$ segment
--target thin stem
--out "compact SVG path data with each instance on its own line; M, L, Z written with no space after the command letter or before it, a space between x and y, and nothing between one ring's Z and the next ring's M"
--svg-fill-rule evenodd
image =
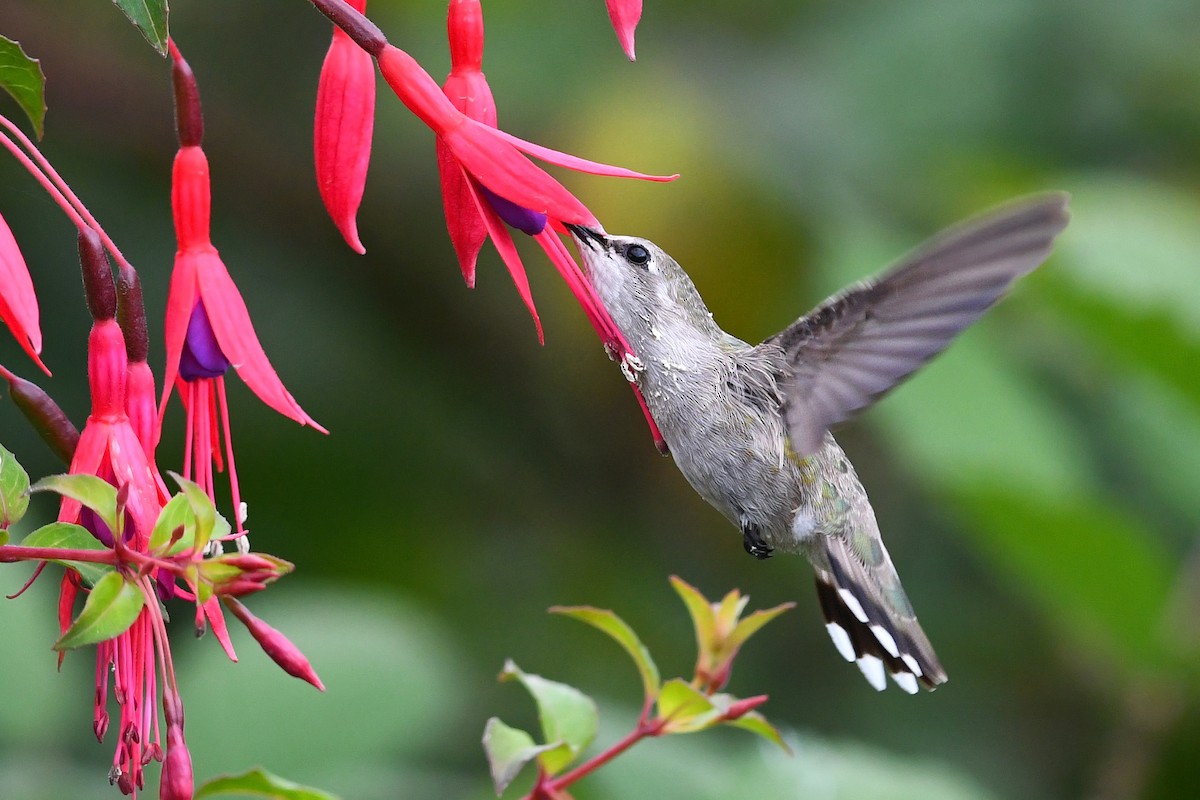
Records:
M36 162L37 168L33 167L28 158L18 151L10 149L18 159L51 194L78 227L90 227L99 234L106 248L120 267L134 270L112 240L105 232L96 219L36 146L18 127L4 116L0 114L0 125L7 129L21 144ZM53 185L53 189L44 182L43 178L48 178ZM80 216L84 222L79 221Z
M77 228L82 229L90 227L76 210L73 205L51 180L8 136L0 134L0 142L17 160L35 178L62 209ZM13 124L0 114L0 122L8 126ZM20 138L25 138L22 133Z
M651 720L640 719L636 727L631 732L598 755L571 771L553 780L546 782L546 787L552 791L558 791L585 777L615 758L643 739L658 736L661 732L666 720Z

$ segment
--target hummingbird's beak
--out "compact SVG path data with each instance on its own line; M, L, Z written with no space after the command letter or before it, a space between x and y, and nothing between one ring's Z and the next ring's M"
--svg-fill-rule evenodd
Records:
M565 226L579 243L586 246L590 249L594 249L593 241L602 248L607 248L607 240L603 234L590 228L576 224L566 223Z

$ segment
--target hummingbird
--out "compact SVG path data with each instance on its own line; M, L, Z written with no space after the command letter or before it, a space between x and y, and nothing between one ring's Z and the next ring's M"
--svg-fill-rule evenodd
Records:
M919 623L881 537L874 511L855 470L829 430L868 406L946 348L955 337L1005 294L1016 279L1040 266L1069 220L1067 194L1051 193L1023 199L940 233L877 275L837 293L780 332L753 346L719 328L687 273L663 249L646 239L612 235L580 225L568 225L596 292L636 355L622 365L638 386L676 464L691 486L740 530L745 551L760 560L778 553L803 554L812 563L819 602L829 635L842 658L855 662L873 688L883 691L889 675L902 690L915 695L921 684L932 691L948 677Z

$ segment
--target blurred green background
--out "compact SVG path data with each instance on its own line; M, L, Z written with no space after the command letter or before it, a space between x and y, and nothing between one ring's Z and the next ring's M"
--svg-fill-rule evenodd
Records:
M739 586L759 608L794 599L800 607L765 629L742 654L730 691L772 696L764 712L794 738L790 759L733 730L645 743L577 787L579 798L1186 798L1200 793L1200 498L1200 6L1193 0L894 0L890 2L647 0L635 65L623 59L600 0L488 0L486 69L507 131L586 157L683 177L669 186L569 175L563 179L612 231L652 237L688 268L722 326L750 341L770 335L840 286L875 271L941 227L1012 196L1051 188L1072 192L1074 220L1049 263L929 368L839 434L871 495L893 559L952 680L935 694L874 693L828 643L802 560L747 558L736 533L653 449L638 408L571 297L535 247L523 251L547 334L543 348L494 251L485 247L476 291L465 291L442 221L432 136L383 89L360 228L367 256L351 254L323 213L311 169L311 111L330 26L302 0L176 0L171 29L201 81L214 186L214 238L246 299L267 352L292 393L331 433L327 438L275 416L232 380L234 435L254 547L294 560L298 571L250 606L305 648L330 689L324 696L282 674L243 636L233 666L210 639L194 641L182 608L175 644L197 777L261 765L350 798L486 798L492 794L479 739L488 716L534 728L533 706L518 687L494 682L504 659L597 696L609 743L636 717L638 677L616 647L592 630L544 612L555 602L615 608L641 633L667 675L690 674L694 653L688 619L666 580L676 573L713 597ZM104 0L3 0L0 30L43 61L50 105L44 149L140 270L157 330L173 253L168 178L174 147L168 67ZM113 748L90 737L92 654L77 653L55 674L53 579L0 606L0 798L115 797L103 780ZM82 424L86 328L71 227L20 168L0 158L0 207L26 254L42 299L50 393ZM442 1L371 0L372 17L438 79L448 70ZM7 401L0 403L0 438L36 476L60 469ZM182 415L169 412L159 464L181 464ZM5 335L0 360L30 378L34 370ZM29 569L5 567L0 588L13 592Z

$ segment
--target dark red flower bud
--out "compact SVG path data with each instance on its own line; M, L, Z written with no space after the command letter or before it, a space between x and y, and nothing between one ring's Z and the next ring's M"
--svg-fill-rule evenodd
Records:
M117 299L111 267L102 242L98 234L90 228L84 228L78 234L78 246L83 280L88 309L95 321L115 319L117 311Z
M6 380L9 386L9 394L14 404L31 424L35 431L58 457L66 464L70 464L79 440L79 432L55 402L38 386L17 376L0 365L0 377Z

